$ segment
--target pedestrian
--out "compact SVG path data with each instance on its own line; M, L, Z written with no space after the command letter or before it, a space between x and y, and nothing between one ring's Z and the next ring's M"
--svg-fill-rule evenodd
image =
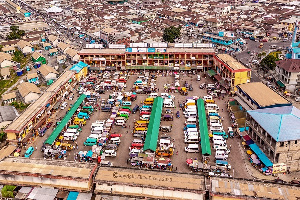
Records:
M223 109L222 107L222 111L223 113Z
M176 155L178 155L178 151L176 151Z

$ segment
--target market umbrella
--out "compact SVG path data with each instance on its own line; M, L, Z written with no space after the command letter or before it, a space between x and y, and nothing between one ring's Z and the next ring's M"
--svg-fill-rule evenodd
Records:
M247 154L250 155L254 154L253 153L251 150L247 150Z
M261 162L257 159L253 159L253 163L258 164Z
M188 165L193 163L193 160L191 159L187 159L186 162Z
M242 145L246 145L246 143L244 142L242 142Z
M253 160L256 159L257 159L257 155L256 154L252 154L251 157Z
M17 152L15 152L14 155L15 157L19 157L20 154Z

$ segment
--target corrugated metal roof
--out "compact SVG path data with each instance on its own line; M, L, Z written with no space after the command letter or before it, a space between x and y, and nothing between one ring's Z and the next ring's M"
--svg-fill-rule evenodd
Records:
M251 115L254 120L267 132L278 142L288 141L293 140L300 140L300 110L295 107L291 106L284 106L282 107L278 107L261 109L250 111L248 111L248 114Z

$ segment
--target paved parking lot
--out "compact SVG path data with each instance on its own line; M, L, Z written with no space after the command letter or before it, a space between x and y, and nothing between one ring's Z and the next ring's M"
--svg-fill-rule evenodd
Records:
M175 147L174 154L171 158L173 166L173 170L177 170L179 172L190 172L190 168L186 164L186 159L190 158L202 160L201 153L187 153L183 150L185 146L183 130L185 119L182 112L179 107L178 102L181 103L188 97L197 96L202 97L207 94L206 89L200 89L199 86L203 82L210 83L214 82L209 78L201 78L201 82L196 80L196 75L191 75L183 74L180 79L180 84L183 85L185 81L193 84L193 91L189 91L188 96L183 96L178 93L172 93L175 97L175 108L172 108L174 116L174 121L161 121L161 125L168 125L172 124L172 131L168 134L174 141ZM138 120L139 116L138 112L135 114L131 114L127 122L126 121L127 128L123 128L120 126L113 125L111 132L122 133L121 144L120 143L117 153L117 157L109 157L105 160L110 160L114 166L125 166L130 167L130 164L126 164L129 157L129 148L131 143L134 138L131 133L133 132L134 120ZM81 133L77 140L78 148L67 152L67 160L74 160L74 155L81 151L86 151L91 150L91 147L85 146L82 144L90 134L90 128L92 123L98 120L108 119L111 113L109 112L102 112L98 110L94 112L83 128ZM234 170L234 176L236 177L251 178L242 162L243 160L239 145L241 142L239 138L229 138L227 142L228 146L231 146L231 152L228 160ZM214 99L220 108L220 113L221 117L224 117L223 126L225 131L230 124L231 126L226 108L227 96L224 100ZM33 143L33 147L37 147L38 151L34 151L32 158L43 158L43 153L40 151L42 144L52 132L53 128L46 131L45 137L40 137ZM159 75L157 78L157 86L160 93L165 91L163 85L167 83L171 84L174 83L174 76L163 76ZM130 91L138 75L131 75L127 82L127 87L124 91ZM64 117L67 108L63 111L59 109L55 114L50 117L54 120ZM137 104L139 104L146 99L147 95L145 94L137 94L137 100L132 103L132 107ZM210 161L210 164L214 165L214 152L212 147L212 153ZM106 90L106 93L101 95L101 98L107 99L110 92ZM75 102L78 96L77 92L74 90L76 93L75 97L72 101L66 100L69 104ZM180 110L180 118L175 118L175 112ZM159 132L160 136L165 133ZM231 170L230 174L233 174L233 170ZM164 114L165 109L164 107L163 112ZM176 153L178 150L178 156Z

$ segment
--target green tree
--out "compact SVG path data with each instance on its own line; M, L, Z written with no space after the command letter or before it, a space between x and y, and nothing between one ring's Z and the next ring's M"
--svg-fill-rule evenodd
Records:
M0 45L0 53L2 51L3 45Z
M14 61L20 63L24 60L24 55L20 50L16 50L14 53L14 55L12 59Z
M181 26L177 27L171 26L169 27L164 29L163 38L163 40L170 43L174 43L175 41L175 39L179 38L181 33L180 34L181 28Z
M19 27L17 26L11 26L10 28L11 32L7 35L7 40L21 39L23 35L24 36L25 35L25 31L23 30L19 30Z
M260 66L264 68L268 68L270 70L274 70L276 66L276 65L275 61L279 60L279 59L272 55L268 55L264 58L263 58L260 64Z

